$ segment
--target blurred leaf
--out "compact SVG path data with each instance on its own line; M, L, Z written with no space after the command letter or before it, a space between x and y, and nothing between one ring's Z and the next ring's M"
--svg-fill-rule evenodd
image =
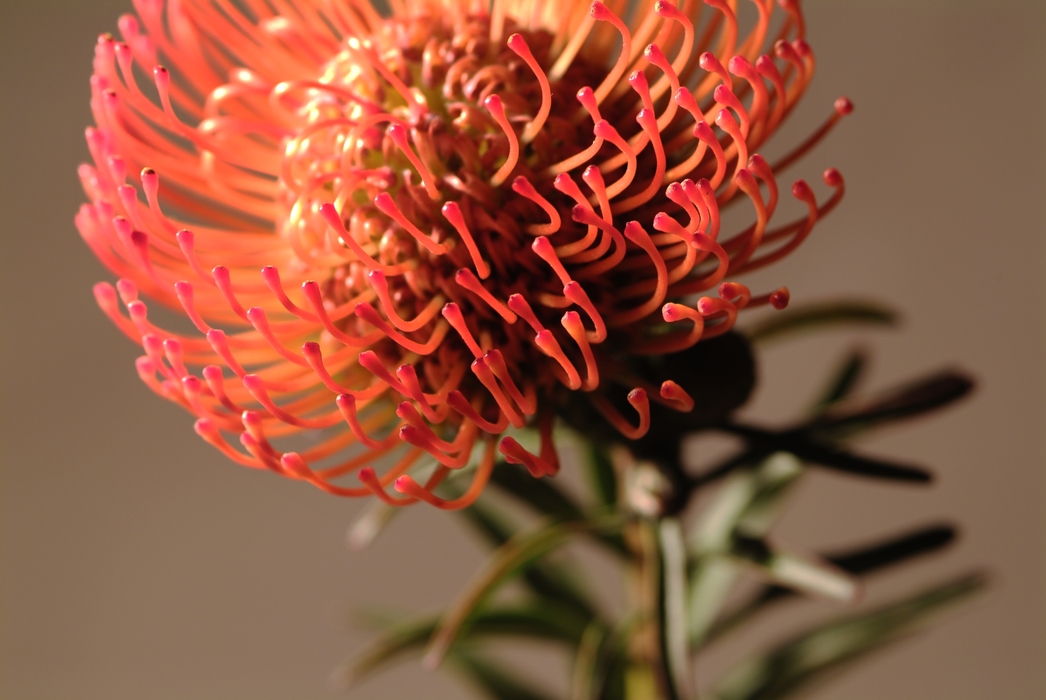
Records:
M497 466L492 475L491 482L503 493L530 506L537 513L549 516L554 520L563 521L578 521L603 516L584 512L574 499L555 486L553 480L548 478L535 479L521 466L504 463ZM617 533L608 533L596 528L592 533L596 535L598 540L617 553L628 553Z
M586 629L582 636L575 657L571 685L571 700L595 700L594 694L600 684L597 674L597 668L600 657L600 652L608 635L606 628L602 624L592 623Z
M793 488L804 471L802 464L793 454L781 452L767 457L753 474L755 489L737 522L735 529L737 533L750 537L763 537L767 535L785 507L787 494Z
M828 408L849 396L853 391L866 371L868 362L868 355L863 350L855 350L850 353L835 371L831 379L819 398L814 403L812 412L816 415L823 413Z
M747 337L753 344L764 343L771 339L776 340L789 334L816 329L826 326L854 324L892 326L896 323L897 317L894 311L872 302L860 301L851 302L834 302L799 306L767 317L747 330Z
M601 504L608 506L616 505L618 492L617 477L608 454L598 443L591 442L589 448L588 462L590 479L595 493Z
M768 579L787 589L810 594L814 596L850 603L857 599L862 589L860 583L855 577L826 560L818 561L807 556L801 556L768 547L763 541L738 538L735 544L735 552L759 568Z
M347 532L345 539L346 547L351 551L359 552L367 548L385 528L395 515L404 509L385 504L375 498L370 504L350 527Z
M463 635L468 639L487 636L519 636L562 641L577 645L588 625L588 619L571 609L545 601L515 607L503 607L479 611L471 618ZM421 650L428 642L438 625L438 617L397 624L366 652L334 673L339 685L347 687L412 651Z
M730 424L723 429L746 438L754 450L769 453L779 451L789 452L804 461L841 471L867 477L915 483L929 483L932 479L930 473L919 467L856 455L832 445L817 441L799 431L772 431L734 424Z
M592 667L587 699L596 700L626 700L625 691L626 673L629 663L628 655L629 643L642 618L638 611L633 611L620 618L611 630L604 635L598 648L595 661Z
M506 494L524 503L540 514L564 521L584 519L584 514L576 502L554 485L550 478L534 478L521 466L505 463L499 463L492 473L491 482Z
M955 371L945 371L888 391L879 396L861 400L851 400L833 407L805 426L808 431L834 436L865 430L887 423L901 420L944 407L966 396L974 387L973 381L968 377Z
M837 620L793 638L766 654L744 662L726 675L713 692L716 700L775 700L789 696L822 676L824 672L869 653L915 630L933 614L950 604L954 604L983 588L986 581L981 574L975 573L866 613Z
M671 682L679 698L690 699L694 694L693 681L690 670L687 600L688 585L687 578L687 554L680 522L675 518L663 518L659 524L658 540L662 562L662 633L665 660Z
M538 595L562 603L591 618L596 617L597 613L589 601L585 593L577 583L562 567L536 560L525 568L522 575L528 586ZM492 510L485 507L482 500L470 507L457 512L491 543L496 547L503 545L512 537L517 535L516 529Z
M534 532L514 537L493 553L487 565L467 586L450 609L444 615L426 653L425 662L430 668L437 667L454 642L462 627L477 608L491 593L533 561L563 544L577 534L590 533L605 533L619 530L623 520L618 514L582 521L549 524Z
M467 651L457 650L451 657L454 665L460 669L466 677L494 700L550 700L550 696L529 686L496 664Z
M828 559L844 569L856 574L861 574L876 570L917 556L935 551L953 542L956 536L955 528L948 525L936 525L891 538L875 544L844 553L825 555Z
M932 526L842 553L824 555L826 559L842 569L856 575L868 574L912 558L937 551L951 543L955 537L955 529L949 526ZM765 587L748 602L716 622L705 639L710 641L735 628L776 601L788 599L796 595L791 589L779 586L771 585Z
M736 472L727 479L691 530L690 547L694 556L690 573L688 607L688 630L691 645L696 645L705 639L721 606L733 588L742 570L733 552L740 527L746 537L762 537L767 533L777 516L789 488L803 472L801 464L793 455L781 452L767 457L757 467Z

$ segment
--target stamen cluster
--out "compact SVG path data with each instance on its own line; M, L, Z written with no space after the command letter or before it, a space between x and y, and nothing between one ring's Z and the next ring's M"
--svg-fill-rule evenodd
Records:
M560 468L551 436L556 412L570 392L582 392L623 437L636 440L649 430L651 399L684 414L695 407L687 389L671 379L657 385L615 375L615 358L676 353L731 329L740 309L789 301L784 288L759 296L725 277L766 266L793 251L843 195L843 178L830 169L823 179L836 192L821 205L803 180L791 186L807 215L773 229L768 226L780 198L774 174L809 150L852 107L842 98L823 127L772 168L756 151L793 110L816 67L796 1L781 0L784 16L776 23L773 0L753 0L759 18L742 38L734 1L640 2L634 27L624 22L626 1L580 5L537 1L400 0L384 18L364 0L282 2L282 13L250 1L248 10L213 0L136 0L137 15L120 18L121 41L103 34L96 48L91 102L97 126L86 131L94 164L80 167L88 198L76 219L82 236L120 281L94 288L99 305L143 350L138 374L153 391L196 415L196 432L232 459L345 496L374 495L393 505L424 501L443 508L465 507L481 493L499 453L539 478ZM203 336L177 334L151 323L142 294L182 311ZM740 195L753 209L755 222L735 235L720 235L720 208ZM466 494L448 501L432 492L452 471L467 466L478 448L480 461ZM503 432L528 425L538 427L542 446L536 455ZM306 450L283 451L278 440L305 431L319 436ZM637 418L628 419L615 408L615 392L626 393ZM406 472L434 459L437 467L421 484ZM384 456L391 464L380 476L373 466ZM140 78L151 73L156 97ZM359 484L336 481L353 473Z

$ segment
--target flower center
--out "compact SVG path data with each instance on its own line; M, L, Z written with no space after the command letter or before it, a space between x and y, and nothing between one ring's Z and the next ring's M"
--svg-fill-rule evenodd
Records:
M525 299L563 299L564 275L549 274L548 256L535 252L534 241L559 230L558 240L581 240L593 227L570 222L568 205L576 203L556 191L552 167L592 144L592 119L578 108L591 97L590 83L599 85L607 70L577 58L550 83L547 73L553 64L553 36L545 31L518 30L509 19L505 28L510 38L496 46L490 42L490 17L476 16L452 26L439 17L390 18L369 41L352 40L299 95L280 93L281 104L296 99L301 131L286 146L280 181L281 232L308 265L329 270L322 296L331 306L376 301L397 330L423 338L448 301L455 306L443 315L465 342L452 344L477 356L491 348L500 348L512 366L534 351L534 333L554 344L545 326L558 326L563 304L530 305ZM515 322L520 316L531 327L530 339ZM349 322L370 321L367 312L355 314Z

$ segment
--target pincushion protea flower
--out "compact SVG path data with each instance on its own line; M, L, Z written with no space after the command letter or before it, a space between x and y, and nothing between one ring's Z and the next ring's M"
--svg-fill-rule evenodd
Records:
M658 386L615 375L613 358L677 352L730 329L741 308L788 303L785 288L759 296L725 277L773 263L797 247L842 195L844 181L834 169L824 175L834 192L822 205L802 180L791 187L807 214L770 229L779 196L774 173L801 155L851 108L844 99L816 133L772 169L756 152L793 109L815 72L798 2L757 0L755 24L742 37L736 0L578 4L528 0L394 0L383 18L364 0L135 0L137 14L119 19L123 42L104 34L96 45L91 103L97 127L86 130L93 163L79 170L88 198L75 220L82 236L120 281L95 286L96 301L123 332L144 347L137 371L152 391L195 414L197 433L240 465L272 471L341 496L374 495L395 506L424 501L449 510L471 504L491 475L497 452L539 477L558 471L551 426L565 394L582 391L623 437L637 439L649 429L652 400L686 413L694 406L686 388L670 379ZM140 294L183 312L202 335L183 335L153 325ZM479 443L481 456L466 494L446 501L432 492L451 471L465 466ZM734 235L720 235L720 208L732 199L748 200L755 222ZM540 429L540 454L530 453L504 431L530 424ZM305 431L318 436L308 448L283 452L278 440ZM440 465L422 484L406 473L427 454ZM637 417L622 415L611 398L626 393ZM384 456L391 465L379 476L372 465Z

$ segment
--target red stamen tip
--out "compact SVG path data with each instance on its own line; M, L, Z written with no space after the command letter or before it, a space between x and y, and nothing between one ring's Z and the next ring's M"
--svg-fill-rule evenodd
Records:
M590 15L597 20L606 20L613 16L613 13L602 3L597 1L592 3L590 7Z
M782 310L786 308L790 301L790 293L786 286L774 291L770 296L770 303L772 307L778 310Z

